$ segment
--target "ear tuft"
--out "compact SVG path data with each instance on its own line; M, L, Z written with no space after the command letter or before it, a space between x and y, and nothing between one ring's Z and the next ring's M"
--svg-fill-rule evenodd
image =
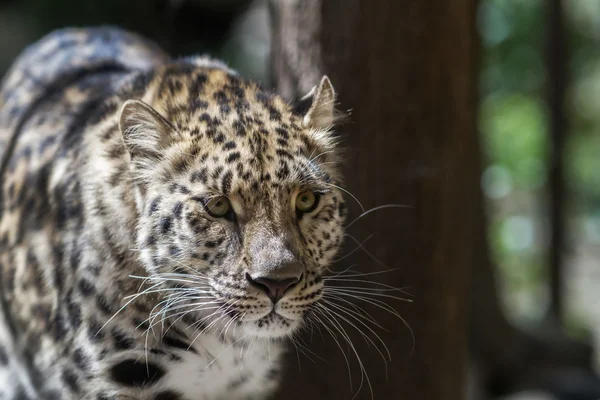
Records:
M120 130L122 134L124 143L133 161L140 162L139 158L146 159L160 159L161 151L167 146L170 137L175 131L172 125L154 109L149 105L142 101L138 100L127 100L123 105L120 112L119 123Z
M310 102L310 106L304 115L303 122L304 126L320 130L328 129L334 125L336 117L335 104L335 91L328 77L324 75L318 86L314 87L309 93L300 100L300 104L306 104Z

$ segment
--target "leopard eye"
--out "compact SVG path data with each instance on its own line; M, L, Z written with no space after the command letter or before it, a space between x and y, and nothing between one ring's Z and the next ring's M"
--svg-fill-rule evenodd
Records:
M228 199L224 197L217 197L209 200L205 203L206 211L212 216L216 218L221 218L226 216L230 213L231 209L231 205Z
M317 207L318 203L318 195L311 191L305 191L298 194L296 198L295 204L296 206L296 210L302 213L307 213L313 211Z

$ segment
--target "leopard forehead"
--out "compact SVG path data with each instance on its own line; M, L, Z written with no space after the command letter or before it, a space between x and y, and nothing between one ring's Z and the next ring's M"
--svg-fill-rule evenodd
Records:
M149 102L171 125L176 134L168 147L162 153L162 164L155 166L161 173L163 182L175 182L184 186L201 186L205 191L226 195L236 193L244 203L260 196L264 201L281 191L285 197L298 187L325 189L340 180L335 150L331 145L320 140L319 132L303 125L302 119L284 100L233 74L220 69L193 68L188 65L172 66L163 72L155 89L148 91ZM172 188L181 188L173 184Z

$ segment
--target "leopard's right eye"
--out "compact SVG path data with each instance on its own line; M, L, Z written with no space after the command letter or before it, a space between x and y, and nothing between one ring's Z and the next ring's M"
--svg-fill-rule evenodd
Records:
M204 205L208 214L216 218L222 218L226 217L231 214L232 210L231 205L229 201L226 197L217 197L207 200Z

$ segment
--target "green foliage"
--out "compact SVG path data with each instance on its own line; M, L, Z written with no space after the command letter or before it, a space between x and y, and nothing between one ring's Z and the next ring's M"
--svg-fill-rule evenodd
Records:
M490 162L502 166L508 170L517 189L530 190L538 189L545 181L545 170L544 165L548 152L547 121L543 104L538 99L520 94L509 94L489 96L482 102L480 112L481 129L485 154Z
M543 3L539 0L483 0L478 15L478 26L482 39L483 48L482 85L483 95L492 94L514 93L537 94L544 83L545 73L542 51L543 47Z
M578 132L569 140L569 145L566 150L566 159L569 161L568 168L569 185L572 193L577 194L577 208L591 217L594 214L600 212L600 134L597 132Z

